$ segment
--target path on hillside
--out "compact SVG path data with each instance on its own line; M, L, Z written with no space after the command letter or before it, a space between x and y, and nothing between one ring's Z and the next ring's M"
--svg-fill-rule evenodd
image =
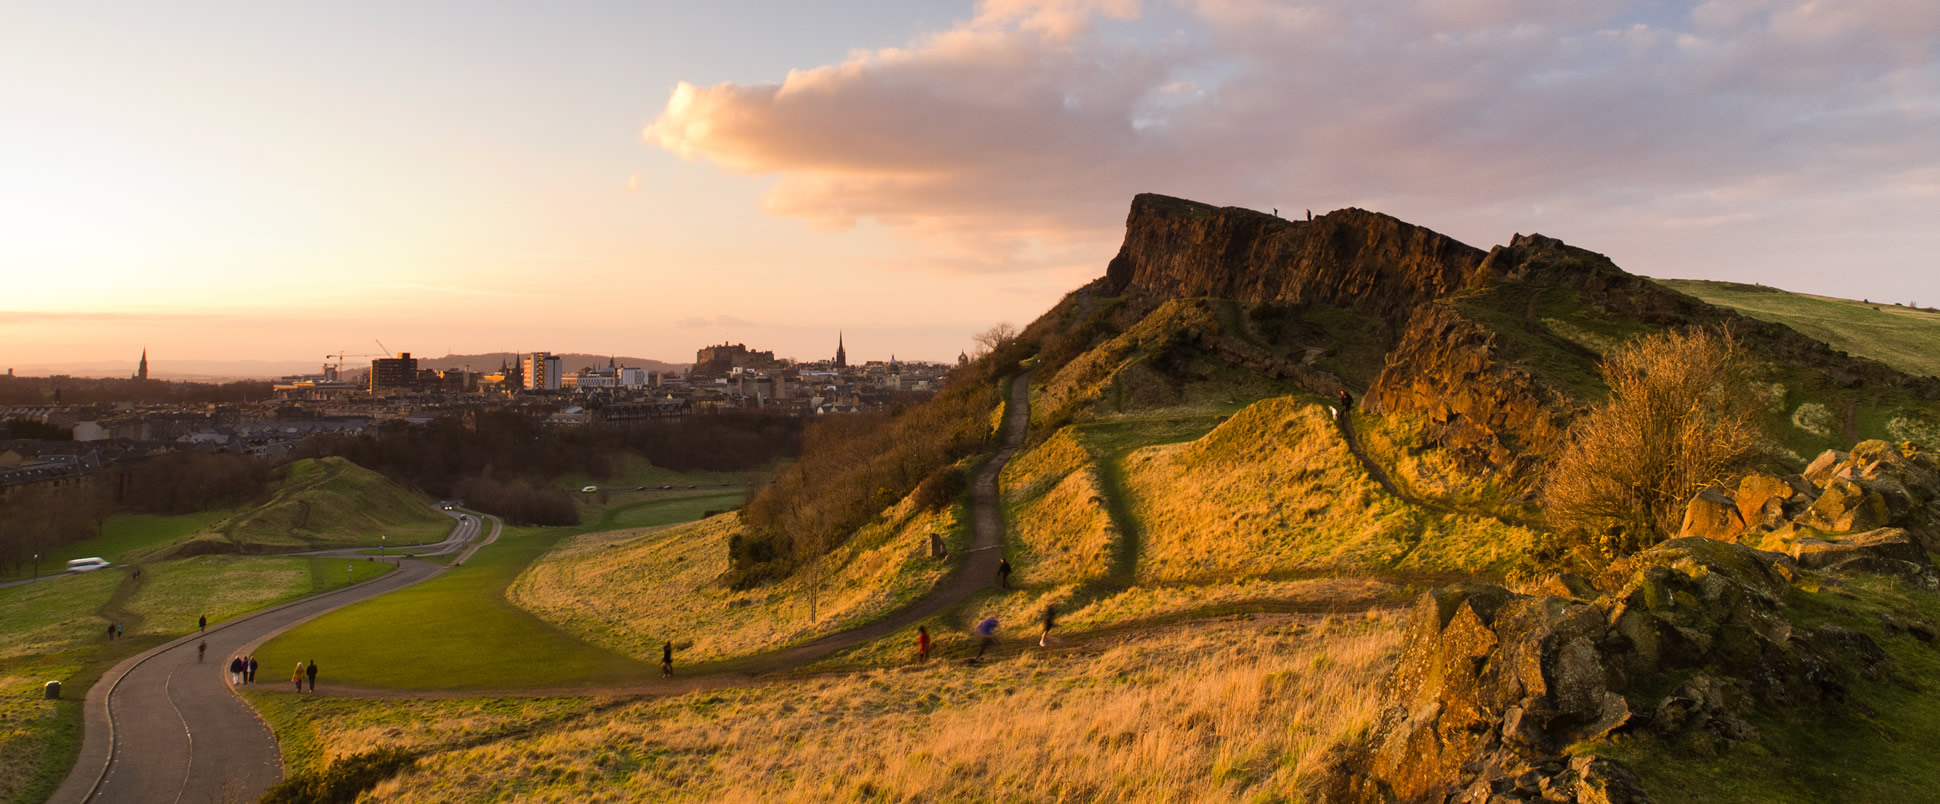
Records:
M89 689L85 702L83 744L77 764L50 800L55 803L254 801L283 775L276 740L252 708L228 686L227 663L232 656L245 655L270 636L339 608L426 580L446 569L430 562L398 559L398 569L384 576L228 621L178 639L119 663ZM481 533L480 515L451 513L457 519L449 543L468 543ZM289 683L289 668L259 668L258 683L269 686ZM502 525L494 518L491 536L470 551L496 538ZM198 661L197 644L207 641L207 657ZM183 611L181 617L190 621L197 613Z

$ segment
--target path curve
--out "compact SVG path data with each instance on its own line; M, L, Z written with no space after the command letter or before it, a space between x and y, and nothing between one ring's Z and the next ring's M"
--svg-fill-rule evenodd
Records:
M341 607L420 582L441 573L446 567L424 561L397 559L398 569L381 577L221 623L129 658L108 671L91 687L85 699L83 745L76 765L49 801L58 804L85 802L153 802L254 801L282 776L281 759L274 736L253 710L229 685L226 668L229 657L246 654L270 636ZM479 533L484 519L479 514L454 514L454 533L471 542ZM280 668L260 668L259 684L288 683ZM207 640L207 659L198 661L196 646ZM491 539L497 536L502 524L493 517Z

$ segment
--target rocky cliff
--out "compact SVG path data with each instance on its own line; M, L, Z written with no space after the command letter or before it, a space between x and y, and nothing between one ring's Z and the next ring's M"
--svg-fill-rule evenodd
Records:
M1286 219L1245 209L1216 207L1152 193L1134 197L1123 245L1106 270L1109 290L1119 293L1133 290L1164 297L1214 297L1253 302L1328 302L1402 321L1416 304L1459 290L1474 274L1487 254L1456 240L1386 215L1351 208L1328 213L1311 221Z

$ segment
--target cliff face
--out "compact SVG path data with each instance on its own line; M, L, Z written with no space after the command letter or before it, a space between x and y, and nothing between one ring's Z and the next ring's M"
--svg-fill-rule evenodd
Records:
M1136 290L1163 297L1215 297L1254 302L1328 302L1401 321L1416 304L1459 290L1474 274L1487 254L1446 236L1388 216L1357 209L1338 210L1310 221L1285 219L1245 209L1221 208L1154 194L1141 194L1133 200L1123 247L1107 268L1107 284L1114 293Z
M1464 459L1472 470L1496 472L1512 483L1533 480L1532 470L1562 447L1571 401L1524 370L1497 361L1494 334L1446 305L1424 304L1417 309L1366 399L1367 408L1378 413L1414 413L1426 417L1427 438Z

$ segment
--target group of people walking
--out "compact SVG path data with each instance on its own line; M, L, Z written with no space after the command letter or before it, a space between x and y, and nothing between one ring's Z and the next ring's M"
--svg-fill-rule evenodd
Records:
M233 656L228 667L231 684L236 685L254 683L258 667L258 663L254 656Z
M304 692L304 683L307 678L309 685L309 691L315 693L316 681L318 673L318 667L314 659L306 663L301 661L296 664L291 680L295 687L295 691L299 693Z

